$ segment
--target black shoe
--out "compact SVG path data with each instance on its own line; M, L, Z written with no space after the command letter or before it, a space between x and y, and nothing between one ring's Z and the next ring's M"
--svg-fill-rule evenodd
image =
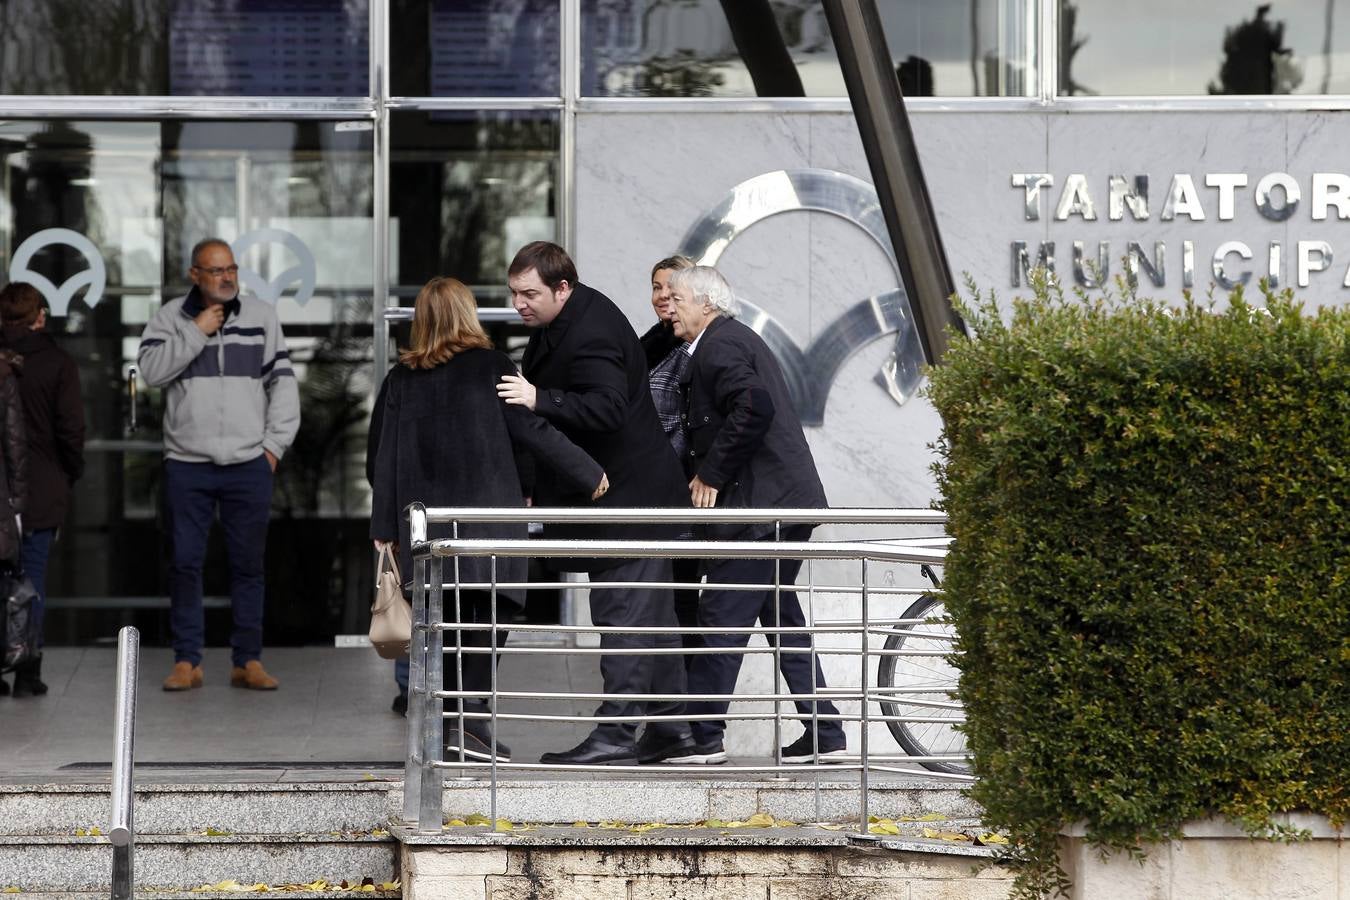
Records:
M491 746L473 733L465 731L463 749L463 756L466 761L485 762L493 761ZM448 725L444 740L445 761L454 762L459 761L461 732L456 727ZM502 763L511 762L511 750L499 741L496 746L496 761Z
M680 755L667 757L665 761L673 765L718 765L728 762L722 739L715 739L703 743L693 742L692 746Z
M820 736L817 748L809 730L791 744L781 749L782 762L790 764L811 763L817 759L816 750L820 763L844 762L843 757L847 756L846 744L842 736L830 738Z
M41 696L48 693L48 686L42 682L40 677L41 665L41 655L37 658L15 669L15 678L13 688L13 696L17 698L29 696Z
M604 742L593 737L589 737L580 744L566 751L545 753L540 756L540 763L547 765L633 765L637 763L635 748L615 745Z
M687 731L677 735L662 733L648 727L636 743L635 751L638 762L642 764L652 764L670 760L676 757L684 756L695 748L696 743L691 733Z
M7 682L2 678L0 678L0 697L10 695L10 688Z
M391 707L391 711L396 714L402 716L406 716L408 707L408 695L405 693L401 693L394 698Z

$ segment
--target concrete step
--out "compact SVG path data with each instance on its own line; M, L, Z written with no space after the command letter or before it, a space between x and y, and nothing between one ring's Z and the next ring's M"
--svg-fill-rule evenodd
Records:
M176 895L231 879L243 885L281 885L373 881L377 884L401 880L396 832L402 816L402 784L396 781L378 779L355 782L157 783L138 785L135 804L137 888ZM697 776L653 772L650 776L592 773L513 778L497 782L495 810L491 780L447 778L440 801L444 820L483 814L531 825L612 822L685 825L716 819L731 822L762 813L793 823L832 822L857 831L861 814L857 774L824 771L784 779L758 778L729 768ZM88 832L109 830L110 800L107 784L0 785L0 891L11 887L52 900L54 895L107 894L113 851L106 836ZM957 785L932 779L899 778L869 783L868 814L884 819L920 821L936 827L975 827L980 811Z
M385 827L402 789L399 782L373 781L362 783L153 784L137 786L134 809L137 835L180 835L208 831L234 834L289 835L305 832L366 832ZM0 835L75 835L78 829L109 828L111 811L110 790L108 784L47 784L43 785L0 785Z
M397 841L385 833L375 836L338 838L327 835L297 834L292 836L247 834L213 837L198 835L138 835L133 868L138 891L183 891L232 879L241 884L308 884L322 879L333 885L344 880L359 885L366 877L379 884L398 880ZM111 881L112 848L106 837L11 836L0 838L0 890L15 887L30 893L99 892L107 896Z
M857 822L861 814L858 780L823 771L819 780L802 776L780 780L761 778L752 781L726 770L723 777L690 778L655 774L645 777L591 775L564 780L551 775L539 780L512 779L498 783L495 816L517 822L548 824L609 820L687 824L713 819L738 820L762 812L794 822ZM934 813L951 820L977 820L982 812L959 785L929 778L874 780L869 784L868 814L885 818L918 817ZM445 779L442 808L446 818L462 818L471 813L489 814L492 801L489 781ZM395 818L401 816L402 792L396 797Z

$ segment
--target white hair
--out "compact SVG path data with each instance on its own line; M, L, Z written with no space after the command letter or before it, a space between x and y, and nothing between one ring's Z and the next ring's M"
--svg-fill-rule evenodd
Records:
M673 272L668 283L672 289L678 287L689 291L695 301L701 301L710 305L726 318L734 318L739 312L739 303L729 284L721 273L714 267L701 265Z

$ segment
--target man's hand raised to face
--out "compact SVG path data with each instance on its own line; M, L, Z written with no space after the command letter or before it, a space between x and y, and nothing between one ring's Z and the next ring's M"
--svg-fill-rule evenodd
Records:
M211 304L195 317L194 323L205 335L210 336L216 333L223 323L225 313L223 304Z
M519 405L524 406L531 411L535 411L537 394L535 387L521 375L505 375L497 385L497 391L500 398L510 405Z

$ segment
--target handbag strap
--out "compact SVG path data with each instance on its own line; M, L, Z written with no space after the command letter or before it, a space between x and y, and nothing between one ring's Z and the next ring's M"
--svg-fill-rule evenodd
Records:
M401 585L402 580L397 558L397 554L392 549L392 545L387 543L380 548L379 555L379 559L377 565L377 575L385 569L386 564L395 577L397 582Z

